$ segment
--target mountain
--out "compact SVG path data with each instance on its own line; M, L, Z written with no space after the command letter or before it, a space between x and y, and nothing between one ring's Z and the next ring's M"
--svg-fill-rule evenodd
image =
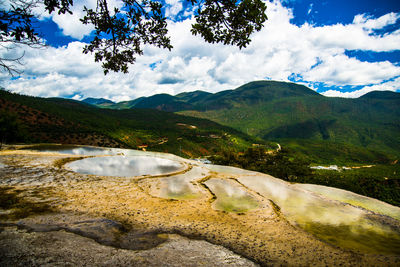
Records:
M103 108L107 108L115 104L113 101L107 99L101 98L87 98L81 101L84 103L85 103L99 107Z
M110 104L114 104L114 102L113 101L102 98L87 98L83 100L82 101L82 102L87 103L93 105Z
M107 108L119 109L142 108L148 108L172 112L191 110L204 111L209 110L228 109L238 107L256 105L263 102L268 102L273 100L291 97L306 97L304 96L324 97L314 91L304 86L293 83L288 83L272 81L256 81L244 85L234 90L226 90L214 94L203 91L184 92L174 96L167 94L158 94L148 97L141 97L134 100L115 103L107 106ZM99 105L102 99L95 99L99 102L93 101L86 101L86 98L83 102L95 105Z
M398 99L400 98L400 94L392 91L372 91L360 97L362 99Z
M101 108L116 109L126 109L141 108L156 109L161 111L174 112L183 110L192 109L192 107L189 102L190 97L183 97L181 100L181 97L173 96L166 94L158 94L148 97L142 97L129 101L124 101L117 103L112 102L102 103L98 103L95 101L86 101L86 99L81 102L83 102L94 105Z
M0 89L0 135L1 141L24 142L51 142L69 144L80 144L115 147L144 148L155 151L169 152L188 157L203 156L220 152L228 148L233 151L243 150L255 143L263 142L233 129L205 119L190 117L172 113L149 109L127 109L123 110L103 109L78 101L58 98L46 98L32 97L14 94Z
M150 97L143 98L139 101L135 103L134 108L148 108L155 109L163 111L172 112L190 109L193 107L188 103L174 96L172 96L168 94L158 94Z
M204 98L213 94L208 92L197 90L197 91L180 93L174 97L178 97L177 98L188 103L192 103Z
M337 154L341 147L348 147L343 153L356 154L361 151L365 154L371 155L372 151L381 159L381 152L395 158L400 156L400 93L384 91L371 92L357 99L336 98L323 96L307 87L293 83L270 81L254 81L233 90L226 90L213 94L201 91L182 93L175 96L164 94L140 99L132 107L149 108L175 112L179 114L208 119L233 128L266 141L275 141L290 147L309 157L315 162L329 162L329 154L324 151L329 149L333 154ZM362 158L355 157L353 161L357 162ZM345 161L352 161L348 154ZM327 155L321 160L320 155Z
M146 97L141 97L133 100L127 101L125 101L119 102L109 106L106 108L115 109L130 109L136 107L134 106Z
M205 98L193 104L198 108L179 112L182 114L205 118L212 120L266 140L279 142L283 144L290 144L296 149L307 150L313 141L312 148L321 147L311 156L316 162L324 150L331 146L327 143L335 143L339 147L346 144L378 152L390 154L394 157L400 157L400 94L392 92L372 92L357 99L332 98L323 96L306 87L288 83L264 81L249 83L234 90L224 91ZM293 140L298 140L295 145ZM306 144L304 148L302 144Z
M271 81L256 81L244 85L234 90L228 90L209 95L192 103L195 107L195 110L202 111L213 110L230 109L253 106L279 99L293 97L323 97L311 89L304 86L292 83L287 83Z
M322 164L339 164L383 161L388 158L394 160L400 157L400 93L384 91L371 92L357 99L336 98L323 96L304 86L293 83L270 81L256 81L243 85L236 89L222 91L214 94L202 91L187 92L176 95L160 94L117 103L112 103L102 100L89 100L85 103L74 101L74 105L80 104L87 109L93 108L86 103L92 103L104 109L89 110L93 115L88 122L93 129L100 128L109 134L110 130L104 129L117 129L118 125L108 126L104 125L94 127L93 122L99 123L96 116L106 116L105 121L109 120L120 121L119 117L129 114L142 114L143 118L138 116L136 124L141 123L139 128L145 129L152 128L152 136L156 130L158 138L162 138L164 127L161 119L172 120L177 124L182 123L184 117L174 117L180 115L195 117L210 120L220 124L217 128L223 125L236 129L235 136L240 131L256 138L246 143L277 142L287 148L291 149L300 156L305 156L315 163ZM71 117L66 118L70 112L66 111L61 117L68 121L76 120L75 116L82 116L87 119L87 114L77 114L79 108ZM133 147L146 142L146 136L143 132L137 142L129 141L128 145ZM155 116L147 124L145 112L141 109L146 109ZM40 101L51 101L59 103L72 100L50 99ZM176 112L174 114L168 113L153 113L158 111ZM171 131L179 131L185 127L180 126ZM197 122L184 123L186 125L196 125ZM222 144L213 143L216 147L222 148ZM131 126L133 122L120 122ZM195 136L193 142L200 142ZM158 122L150 126L154 121ZM116 140L122 140L119 136Z

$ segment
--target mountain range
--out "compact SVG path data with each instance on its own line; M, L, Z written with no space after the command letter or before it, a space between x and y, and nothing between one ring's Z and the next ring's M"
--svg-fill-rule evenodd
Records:
M95 103L97 107L112 109L128 109L145 108L171 112L189 116L208 119L266 141L276 141L316 160L321 156L328 158L334 156L340 157L343 153L348 154L348 160L352 161L351 154L359 149L365 149L377 155L383 153L395 158L400 157L400 93L385 91L374 91L355 99L331 97L326 97L305 86L292 83L269 81L254 81L235 89L222 91L214 94L202 91L182 93L174 96L166 94L159 94L118 103L111 103L107 101ZM83 102L90 103L86 98Z
M255 143L267 143L236 130L205 119L197 118L151 109L127 109L123 110L101 109L93 105L106 104L111 102L104 99L92 99L86 100L89 104L74 100L58 98L45 98L26 96L8 92L0 89L0 142L49 143L75 144L142 149L172 153L186 157L195 157L215 154L227 148L233 151L241 151Z
M0 141L50 142L123 147L146 149L173 153L189 157L210 155L227 151L241 151L255 144L260 144L272 149L279 143L283 148L290 150L293 157L305 157L310 161L317 164L338 164L392 162L400 158L400 93L382 91L371 92L359 98L353 99L325 97L302 85L291 83L268 81L256 81L244 85L236 89L222 91L214 94L202 91L187 92L176 95L161 94L118 103L105 99L90 98L80 101L58 98L44 98L25 96L0 90Z

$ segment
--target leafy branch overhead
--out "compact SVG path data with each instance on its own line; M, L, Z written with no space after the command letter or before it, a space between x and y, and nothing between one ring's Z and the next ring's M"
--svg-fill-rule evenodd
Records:
M171 50L172 48L167 28L167 18L165 14L165 2L157 0L122 0L123 5L120 9L110 6L107 0L97 0L97 9L83 8L86 14L81 20L82 24L93 25L95 30L93 40L84 47L83 53L94 53L95 61L101 62L105 75L110 71L128 73L128 64L134 64L137 55L143 55L143 45L148 44ZM192 26L192 34L201 36L208 43L222 43L226 45L235 45L241 48L246 47L250 42L250 35L256 31L260 31L267 19L265 3L261 0L244 0L240 1L230 0L186 0L193 8L196 22ZM71 8L73 4L73 0L44 0L45 9L50 13L55 12L59 14L72 13ZM18 32L5 26L11 27L15 23L4 16L0 18L1 35L13 38ZM24 33L28 36L33 27L28 27ZM1 10L2 14L7 14L7 11ZM29 23L32 16L27 18Z
M209 43L221 42L227 45L236 45L240 48L246 47L251 41L249 37L254 31L260 31L263 26L263 23L267 20L265 3L259 0L227 1L218 1L206 0L200 7L197 12L196 19L196 23L192 27L191 32L195 35L199 34L201 36ZM200 1L192 1L190 2L195 3Z
M18 45L26 45L32 47L44 46L32 25L32 21L34 20L34 15L32 15L32 10L37 4L36 0L13 0L10 4L10 8L7 10L0 6L0 47L8 52L13 49ZM23 55L17 56L13 55L10 57L4 57L0 56L0 69L10 74L19 73L17 66L21 64L20 60L22 59ZM4 3L0 3L1 6Z

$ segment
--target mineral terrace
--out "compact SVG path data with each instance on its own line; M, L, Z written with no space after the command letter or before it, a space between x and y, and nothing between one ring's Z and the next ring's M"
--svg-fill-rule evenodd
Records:
M154 154L155 157L167 157L182 163L182 168L166 175L126 177L93 175L74 172L68 166L76 160L93 156L22 150L17 147L7 147L0 152L0 266L7 266L186 266L325 265L333 266L400 265L400 224L398 220L396 207L388 207L394 215L340 202L263 174L231 168L205 165L199 162L161 154ZM373 225L370 221L382 224L376 234L389 239L389 249L368 251L368 246L354 245L341 241L330 241L326 234L319 235L317 231L310 231L294 209L286 208L279 201L281 194L287 194L280 189L287 187L314 198L311 202L321 201L330 211L333 204L341 212L348 210L353 214L358 214L366 225ZM270 179L263 184L276 183L277 200L256 184L263 179Z

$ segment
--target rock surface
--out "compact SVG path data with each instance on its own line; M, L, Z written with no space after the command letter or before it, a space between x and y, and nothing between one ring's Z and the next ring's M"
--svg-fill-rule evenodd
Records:
M155 179L164 179L169 177L112 177L78 174L60 167L60 162L77 156L16 150L0 151L0 187L5 201L0 210L0 266L7 266L162 266L252 266L256 263L263 265L327 265L331 266L400 265L400 255L377 255L343 249L324 242L287 221L273 202L254 191L247 190L258 204L258 208L242 213L220 211L212 208L216 196L202 181L213 178L224 179L234 182L235 173L222 173L215 170L198 171L201 175L185 181L194 185L199 191L199 197L184 199L167 199L161 192L163 184L154 183ZM191 169L205 168L200 163L185 161Z

